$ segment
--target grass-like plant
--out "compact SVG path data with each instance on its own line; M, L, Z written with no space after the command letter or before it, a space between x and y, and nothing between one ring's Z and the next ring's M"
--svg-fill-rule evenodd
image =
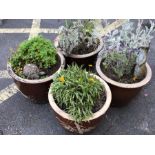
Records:
M76 65L68 66L67 70L62 70L59 75L55 78L51 88L50 88L54 98L59 107L64 110L69 114L70 114L75 121L79 123L84 120L90 117L93 113L92 111L94 106L96 102L99 98L101 94L104 90L104 87L99 80L94 77L87 72Z
M22 74L22 70L24 66L24 65L29 64L34 64L38 66L38 68L42 68L46 69L56 64L56 48L55 48L53 43L49 40L44 38L41 36L37 36L35 37L30 39L22 42L17 49L17 51L13 53L12 58L11 56L10 62L14 71L18 74Z

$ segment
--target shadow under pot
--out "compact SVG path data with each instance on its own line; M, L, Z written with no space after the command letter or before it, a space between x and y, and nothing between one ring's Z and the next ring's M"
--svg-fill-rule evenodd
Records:
M53 68L55 72L50 76L43 79L31 80L22 78L15 74L12 68L10 63L7 64L7 69L9 74L13 79L19 91L26 97L31 99L35 101L47 101L48 99L48 91L53 78L54 78L55 75L60 72L61 69L64 69L65 64L65 60L63 55L59 52L58 51L57 58L58 60L56 65L53 66Z
M98 58L96 64L96 69L97 73L101 78L107 82L111 89L113 98L112 99L112 106L122 106L127 104L140 92L141 88L142 88L150 81L152 76L152 72L150 67L146 62L146 69L147 69L145 78L139 82L131 84L127 84L118 82L113 80L105 75L102 70L101 67L102 58Z
M93 113L92 117L88 118L88 119L81 122L80 124L74 121L72 117L67 113L61 109L59 108L54 99L53 96L49 90L48 96L49 102L52 108L55 113L57 119L62 126L67 130L74 133L81 134L88 132L89 132L95 128L96 128L97 125L104 116L104 115L110 106L112 97L110 88L109 87L107 83L102 79L100 77L93 74L91 75L94 76L99 80L100 80L103 85L105 89L106 99L105 103L103 105L100 110L94 113ZM52 83L51 86L52 88Z
M66 68L68 64L69 65L72 65L70 64L75 63L79 66L83 65L84 68L89 69L90 69L89 66L90 65L95 65L95 64L97 57L98 53L99 53L103 46L103 42L102 38L99 38L99 44L96 50L94 50L94 51L87 54L72 54L68 55L63 51L59 48L58 47L59 38L58 36L55 40L55 45L58 49L65 57L66 63Z

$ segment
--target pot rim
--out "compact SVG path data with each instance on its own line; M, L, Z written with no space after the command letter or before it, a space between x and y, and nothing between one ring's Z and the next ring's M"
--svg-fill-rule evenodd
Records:
M58 51L57 53L60 59L60 66L58 70L53 74L50 76L43 79L33 80L25 79L21 77L20 77L13 72L15 71L13 71L10 63L7 63L7 70L9 74L12 78L16 80L24 83L35 84L43 83L51 80L55 77L55 75L59 73L61 69L64 69L65 65L65 59L61 52Z
M152 71L148 63L146 63L147 74L146 75L144 79L139 82L131 84L127 84L118 82L111 79L105 75L102 71L100 66L102 59L100 56L97 60L96 65L96 70L100 77L106 81L108 83L115 86L122 88L132 89L133 88L139 88L147 84L151 79L152 75Z
M93 76L99 80L100 80L100 81L103 85L105 89L106 93L106 100L102 108L98 111L94 113L93 114L90 118L87 119L82 121L83 122L87 121L91 121L98 118L104 114L105 114L105 113L108 109L110 106L112 98L112 94L110 88L106 82L98 76L94 74L90 74ZM75 120L67 113L58 107L58 106L55 102L53 96L50 92L50 88L49 90L48 95L49 102L53 110L62 117L68 120L73 121ZM52 84L51 85L52 87Z
M74 58L81 59L85 58L90 57L96 54L102 49L103 45L103 41L101 37L99 38L98 38L100 42L100 43L96 50L90 53L86 54L80 54L82 55L78 54L70 54L68 55L63 51L59 48L57 48L59 51L63 53L63 55L66 55L64 56ZM58 47L59 36L57 36L54 42L55 47Z

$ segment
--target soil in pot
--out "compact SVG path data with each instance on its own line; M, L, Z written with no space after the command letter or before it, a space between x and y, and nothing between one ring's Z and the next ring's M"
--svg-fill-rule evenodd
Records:
M103 106L106 100L106 95L104 90L101 94L99 99L97 99L96 103L93 108L92 111L94 113L100 110Z
M72 54L79 55L87 54L92 52L96 50L100 43L99 39L97 39L97 44L95 43L92 45L88 47L87 46L86 44L82 44L77 47L73 49ZM87 39L86 42L87 44Z

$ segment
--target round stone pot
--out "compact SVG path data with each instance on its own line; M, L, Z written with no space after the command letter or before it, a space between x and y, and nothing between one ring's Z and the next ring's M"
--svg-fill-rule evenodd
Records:
M51 94L49 90L48 96L49 102L52 108L56 115L56 117L59 122L63 127L71 132L78 133L78 134L82 134L90 131L96 127L96 126L104 115L110 106L111 101L112 97L110 89L106 82L99 77L95 75L92 74L92 76L94 76L101 81L101 82L105 88L106 94L106 100L102 108L98 111L93 114L93 116L88 119L83 121L79 124L74 121L70 115L58 107L57 104L56 104L52 94ZM51 86L52 88L52 83Z
M57 49L65 56L66 62L66 68L67 66L68 65L72 65L70 64L75 63L79 65L79 66L83 65L83 67L89 69L89 66L90 64L95 65L95 64L97 57L98 53L99 53L103 46L103 43L102 38L99 38L100 43L97 49L94 51L90 53L86 54L72 54L68 55L63 51L59 48ZM58 44L59 38L58 36L55 40L55 46L58 47Z
M56 65L56 69L55 67L56 72L50 76L46 78L42 79L34 80L24 79L16 75L13 70L10 63L7 64L7 69L9 74L13 79L18 89L24 96L29 98L35 101L48 101L48 91L53 78L54 78L55 75L60 72L61 69L64 69L65 65L65 59L63 55L59 52L58 53L58 65Z
M101 78L107 82L111 89L113 98L112 99L112 106L121 106L126 105L130 101L138 94L142 87L146 85L151 79L152 75L152 72L150 66L146 63L147 72L145 78L141 81L136 83L130 84L126 84L115 81L109 78L102 72L101 67L102 58L98 58L96 64L96 70L98 74Z

